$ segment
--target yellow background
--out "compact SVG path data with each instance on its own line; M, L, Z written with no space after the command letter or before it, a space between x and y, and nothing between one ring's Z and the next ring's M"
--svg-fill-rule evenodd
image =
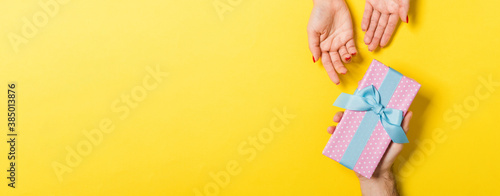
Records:
M3 0L0 5L0 85L5 93L0 98L2 141L0 145L1 195L192 195L214 181L209 173L226 170L226 164L237 162L241 171L230 178L229 184L215 193L222 195L360 195L359 184L353 172L321 154L329 137L325 128L334 124L331 119L338 109L331 104L341 92L352 93L374 57L420 83L422 87L411 108L415 113L408 136L410 140L395 165L400 177L398 185L403 195L498 195L500 182L498 112L500 108L500 87L488 92L479 79L491 77L495 81L500 81L499 61L500 3L493 1L411 1L409 24L400 24L389 46L373 53L367 51L360 28L364 1L347 0L351 11L359 55L348 65L349 73L341 78L341 86L336 86L328 78L320 63L313 64L307 45L306 27L312 5L312 1L266 1L260 0L220 1L231 8L220 17L211 0L195 1L71 1L60 5L59 11L15 52L8 38L9 33L21 34L24 16L31 21L34 14L43 11L36 0L25 1ZM104 138L81 163L59 181L53 168L53 162L65 163L66 147L73 148L86 138L81 131L96 128L101 120L112 119L116 127L112 133L104 134ZM6 99L7 83L17 82L18 168L16 189L7 187L7 174ZM110 108L113 102L139 85L148 73L145 68L157 66L169 75L123 120ZM258 134L275 116L273 109L282 110L296 116L250 161L238 149L239 145ZM417 145L417 141L430 141L439 129L446 141L433 144L434 148ZM468 115L453 121L446 117L457 116L454 106L470 104ZM478 101L475 91L479 88L487 97Z

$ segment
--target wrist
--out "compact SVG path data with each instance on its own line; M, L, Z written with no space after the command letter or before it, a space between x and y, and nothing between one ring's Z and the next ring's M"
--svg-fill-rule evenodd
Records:
M369 177L369 179L363 176L359 175L358 174L358 178L360 182L361 183L367 183L380 181L385 180L393 180L394 178L392 173L389 169L389 171L377 172L374 173L370 179Z
M385 171L377 172L369 179L362 176L358 176L360 184L360 187L363 195L398 195L395 181L394 176L391 170L387 170Z
M338 2L344 2L344 0L313 0L313 4L316 5L325 5L329 6L338 5Z

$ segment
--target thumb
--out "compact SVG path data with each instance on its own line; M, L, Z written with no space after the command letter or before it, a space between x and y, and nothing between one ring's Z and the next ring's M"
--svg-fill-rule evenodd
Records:
M409 127L410 121L413 115L413 112L412 111L408 111L405 116L402 123L402 127L405 133L407 133L409 129Z
M402 151L404 144L392 142L389 147L385 155L383 156L386 156L385 162L392 166L393 163L401 151ZM409 124L413 114L411 111L408 111L405 116L402 123L402 127L406 134L408 132L409 128Z
M409 0L400 0L401 2L400 8L399 9L399 13L400 19L404 22L408 23L408 18L409 4Z
M311 52L313 57L313 61L316 62L318 61L321 56L320 41L320 35L319 33L312 30L308 30L308 35L309 49Z

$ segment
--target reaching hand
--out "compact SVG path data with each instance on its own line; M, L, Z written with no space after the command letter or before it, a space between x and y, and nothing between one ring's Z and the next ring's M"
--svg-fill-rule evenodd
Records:
M365 10L364 12L361 26L363 31L366 31L364 39L365 44L368 45L368 50L372 51L376 49L378 46L382 47L386 46L390 39L400 19L404 22L408 23L408 18L409 0L366 0Z
M342 62L346 63L350 62L352 56L357 53L353 38L353 30L351 18L348 8L344 1L345 0L315 0L314 5L307 28L308 34L309 48L313 55L313 60L314 62L321 57L322 62L331 80L338 85L340 81L337 73L345 74L347 71Z
M397 191L395 188L394 176L393 176L391 168L395 160L403 148L403 144L396 143L392 142L385 153L376 169L373 174L371 178L369 179L356 173L357 176L360 181L361 190L364 195L397 195ZM402 123L402 127L406 134L407 130L408 131L411 118L413 114L410 110L405 116ZM337 112L333 118L333 121L337 123L342 119L344 112ZM336 126L332 126L327 128L327 132L331 134L335 131Z

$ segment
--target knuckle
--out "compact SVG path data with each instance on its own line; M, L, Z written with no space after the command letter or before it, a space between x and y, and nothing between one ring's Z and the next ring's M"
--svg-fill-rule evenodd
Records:
M325 44L321 43L323 44L320 44L320 47L321 51L329 51L330 47L329 45Z
M326 72L332 72L333 71L333 67L329 65L327 67L325 64L324 68L325 67Z
M335 60L334 63L333 62L335 68L339 68L343 66L342 62L339 60Z
M387 27L392 29L396 27L397 26L393 23L389 23L387 26Z

